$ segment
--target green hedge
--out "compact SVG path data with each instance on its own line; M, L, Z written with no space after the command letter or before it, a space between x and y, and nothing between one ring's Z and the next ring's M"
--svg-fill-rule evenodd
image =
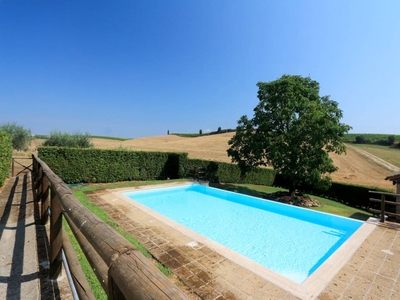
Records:
M213 182L248 183L266 185L272 185L275 177L275 171L268 169L262 169L249 173L242 177L238 166L233 164L195 159L188 159L187 153L148 152L140 151L116 150L90 149L84 149L60 147L38 147L38 153L39 157L46 162L51 169L62 179L67 183L78 183L82 182L87 183L112 182L135 180L145 180L187 178L191 171L201 168L206 169L206 178Z
M195 170L202 168L205 170L205 176L209 181L213 182L236 183L248 183L271 186L273 184L276 172L271 169L259 169L255 171L249 172L242 178L240 169L237 165L228 163L219 162L196 159L188 159L186 166L186 172L185 177L187 177L190 171Z
M244 183L285 187L285 180L272 169L260 169L247 173L245 176L241 176L240 168L234 164L196 159L188 159L187 153L148 152L140 151L67 148L63 147L38 147L39 156L57 175L67 183L90 183L113 182L135 180L158 180L182 178L187 178L192 174L200 169L204 170L206 179L212 182L235 183ZM318 190L309 186L302 189L308 193L328 198L352 206L364 208L372 207L376 208L379 204L370 204L369 197L380 198L369 193L369 190L388 192L390 191L374 187L369 187L333 182L330 188L324 191Z
M376 187L354 185L348 184L343 183L333 182L331 186L328 190L323 192L319 192L319 195L323 196L327 198L332 199L350 206L365 208L371 208L380 209L380 203L376 203L370 202L369 198L376 198L380 199L380 195L374 194L369 193L369 191L374 191L387 192L392 193L392 191ZM395 197L386 196L386 200L392 201L396 201ZM386 209L386 210L394 212L393 208L389 204Z
M84 149L60 147L38 147L38 155L65 183L89 183L112 182L135 180L156 180L181 178L184 173L184 163L187 159L187 153L147 152L139 151L92 149Z
M10 172L12 157L12 136L4 131L0 131L0 187L2 187L4 183L6 178L9 176Z

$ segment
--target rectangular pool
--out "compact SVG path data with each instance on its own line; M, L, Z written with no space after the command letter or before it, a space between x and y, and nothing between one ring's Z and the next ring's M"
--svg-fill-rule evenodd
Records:
M364 222L301 208L267 200L195 184L176 187L160 188L122 193L127 197L204 236L297 283L301 284L323 264Z

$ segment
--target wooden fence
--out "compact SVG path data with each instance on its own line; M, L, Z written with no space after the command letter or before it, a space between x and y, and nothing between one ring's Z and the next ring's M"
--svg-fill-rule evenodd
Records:
M50 276L53 280L59 276L61 269L63 248L69 266L77 293L80 299L95 299L83 273L75 253L62 224L62 219L65 218L107 295L109 299L188 299L186 295L166 277L135 247L81 204L68 187L48 166L35 155L32 155L33 163L33 174L35 193L35 200L41 202L41 221L44 225L50 217Z
M12 157L12 161L11 174L12 177L17 176L23 173L26 173L32 171L32 165L33 167L32 158L30 157Z
M386 204L391 205L396 206L394 207L400 206L400 202L388 201L386 200L386 196L389 196L400 197L400 194L388 193L376 191L369 191L369 193L381 195L380 199L375 198L371 198L369 199L371 202L380 203L380 210L375 209L371 208L369 210L374 213L380 213L380 222L385 222L385 216L391 216L396 217L397 220L400 220L400 215L399 213L395 213L385 210L387 209ZM394 211L398 211L397 209Z

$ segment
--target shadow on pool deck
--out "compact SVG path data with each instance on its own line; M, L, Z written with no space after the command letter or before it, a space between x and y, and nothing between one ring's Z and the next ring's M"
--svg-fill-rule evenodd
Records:
M88 195L92 202L104 209L106 213L118 223L120 227L131 234L150 251L152 255L162 263L172 269L175 274L193 291L202 299L300 299L286 290L270 282L224 257L201 243L193 243L193 239L176 230L132 205L120 199L112 191L101 190ZM336 274L331 274L332 278L317 295L311 295L306 299L399 299L400 289L400 224L386 223L384 225L376 223L375 227L372 232L359 247L354 254Z

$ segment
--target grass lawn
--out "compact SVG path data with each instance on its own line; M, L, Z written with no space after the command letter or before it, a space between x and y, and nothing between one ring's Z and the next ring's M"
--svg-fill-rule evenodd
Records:
M384 160L400 168L400 148L391 148L387 146L374 145L368 144L351 144L351 146L353 146L363 150Z
M124 182L120 183L98 184L88 186L82 185L72 189L73 193L83 205L87 208L104 222L110 226L130 242L138 249L139 249L144 256L150 258L151 254L131 235L123 230L99 207L93 204L86 195L85 192L108 188L107 189L119 188L161 183L165 183L165 181L146 181L148 182L139 181L137 182ZM96 299L107 299L107 296L102 287L78 243L73 234L66 221L64 221L63 225L70 239L77 256L81 264L82 269L86 277ZM168 276L172 273L170 269L158 263L157 267L164 275Z
M164 183L165 181L137 181L133 182L129 182L102 184L95 184L87 186L83 185L71 187L74 194L84 206L128 240L136 247L147 257L151 257L151 254L132 236L123 230L100 208L92 203L84 192L94 191L100 189L110 189ZM108 299L96 277L90 265L78 244L66 222L64 222L64 225L86 276L94 294L96 299ZM351 207L345 205L328 199L312 196L324 204L322 207L312 208L315 210L338 215L363 220L365 220L372 215L365 211ZM279 191L285 191L285 189L266 186L247 184L211 184L211 186L235 192L249 195L259 197L265 196L269 193L273 193ZM171 274L171 270L158 263L158 268L167 276ZM182 180L171 180L167 182L187 181L184 179Z
M310 208L310 209L327 213L329 213L346 217L358 219L364 221L368 219L372 214L366 211L357 208L351 207L335 201L320 197L310 195L311 197L316 199L320 201L323 205L319 207ZM286 189L273 187L248 184L215 184L212 186L235 192L249 195L257 197L263 197L268 198L268 194L273 193L279 191L287 191Z

